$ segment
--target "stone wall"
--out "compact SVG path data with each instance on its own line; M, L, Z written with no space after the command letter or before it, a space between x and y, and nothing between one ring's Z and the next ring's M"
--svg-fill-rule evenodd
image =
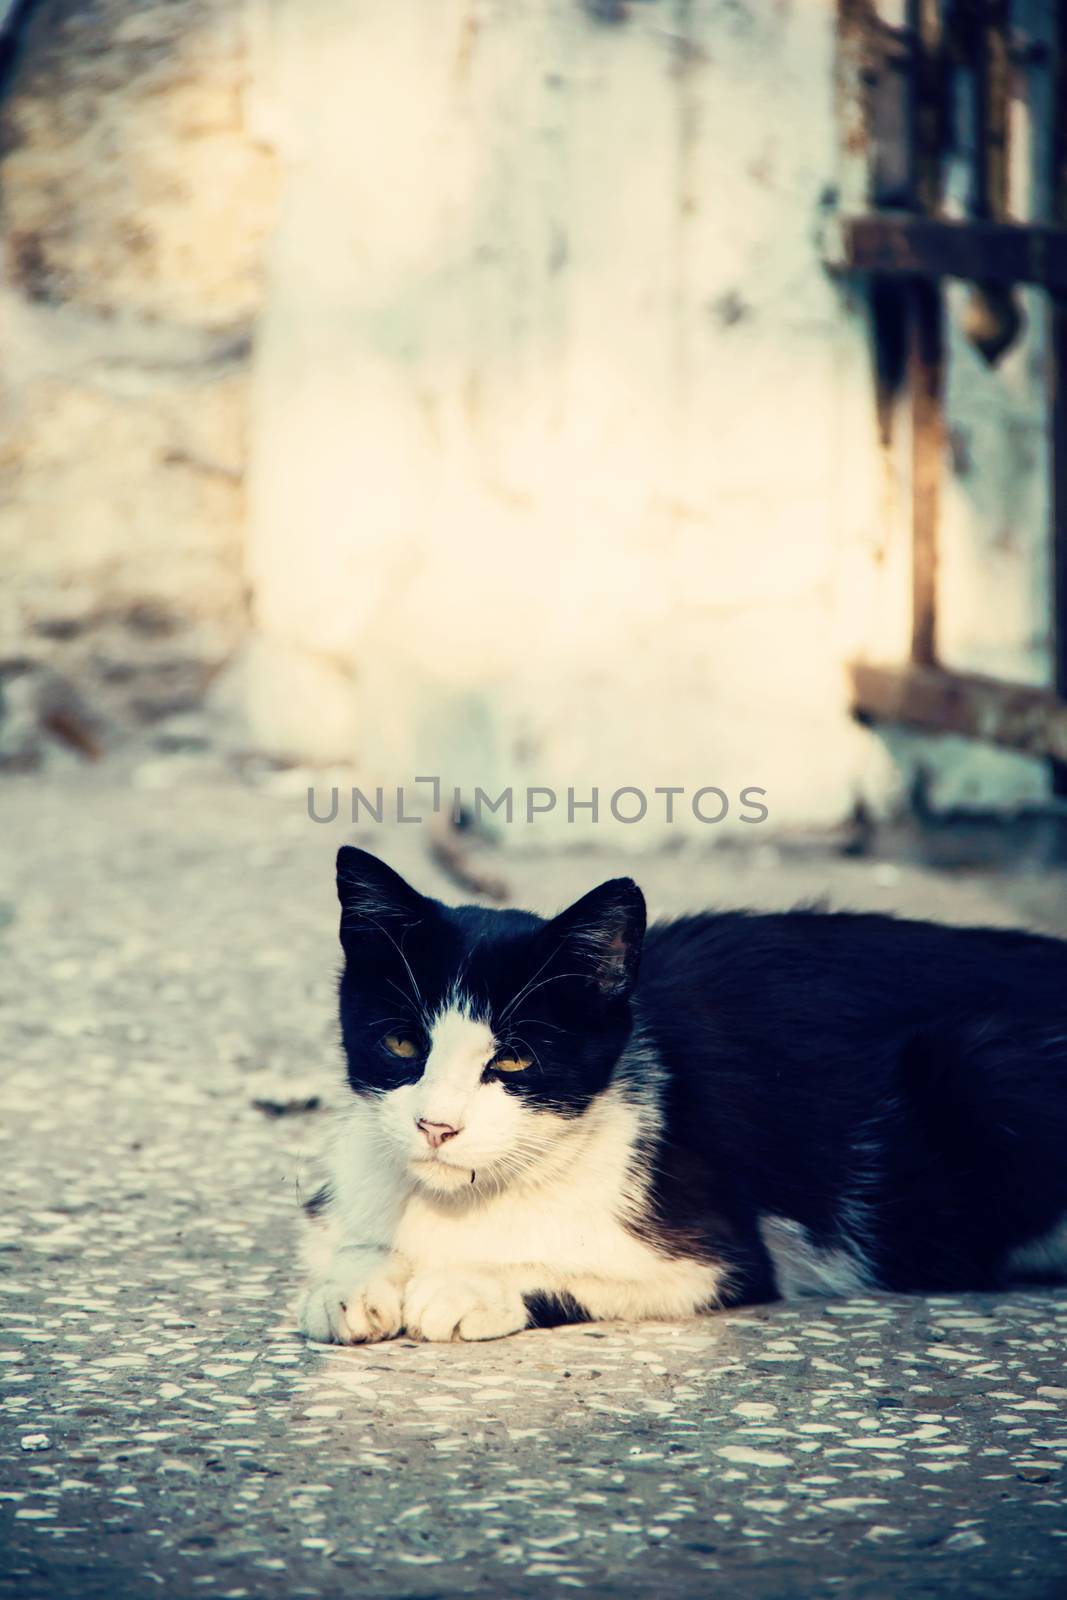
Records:
M88 750L140 728L169 743L193 736L204 695L245 745L297 762L347 762L372 786L437 772L445 783L609 794L618 786L765 787L776 828L834 825L855 807L890 808L921 778L934 805L1009 806L1047 793L1043 765L957 742L867 733L850 719L845 664L854 655L900 660L908 634L908 439L903 417L879 436L864 290L826 271L837 215L864 206L862 152L847 119L833 0L630 0L396 0L364 7L336 0L35 0L0 108L0 569L10 574L0 612L0 760L34 760L43 722ZM1043 682L1049 663L1044 327L1032 296L1028 335L993 373L965 342L953 294L941 586L945 660ZM1023 166L1040 142L1021 131L1018 215L1031 203ZM636 845L665 836L652 824L621 830Z
M0 567L5 574L0 642L7 714L2 734L8 759L32 760L38 751L42 701L64 703L69 725L105 747L131 727L154 726L201 704L207 680L232 650L247 621L246 581L242 553L249 364L254 322L262 301L262 242L274 212L274 162L250 132L246 115L248 57L242 0L45 0L29 9L0 113Z
M1046 794L1043 765L961 742L861 732L850 719L844 664L855 655L900 661L908 649L908 436L903 414L886 440L877 426L865 289L833 279L824 266L837 215L866 205L864 156L848 133L833 0L603 4L438 0L429 30L424 0L354 9L343 2L275 1L272 82L283 196L257 367L249 533L255 636L242 667L244 705L262 743L307 759L348 759L387 784L429 771L468 785L577 787L764 784L779 827L835 824L859 801L878 812L921 780L933 805L1011 806ZM960 337L954 301L941 599L946 660L1032 680L1048 672L1048 507L1043 487L1044 333L1038 316L1023 344L992 374ZM1039 147L1020 125L1019 161ZM359 93L323 95L328 83L359 85Z
M423 0L360 8L321 0L312 27L299 0L275 6L282 201L258 364L248 546L257 636L246 676L247 700L262 740L302 756L350 758L385 783L430 770L469 784L600 785L766 785L780 826L838 821L860 792L873 747L847 716L841 596L841 451L853 440L868 467L875 447L863 324L820 262L820 232L835 203L834 6L509 3L440 0L427 30ZM323 96L329 79L361 85L359 94ZM878 512L859 498L858 543Z

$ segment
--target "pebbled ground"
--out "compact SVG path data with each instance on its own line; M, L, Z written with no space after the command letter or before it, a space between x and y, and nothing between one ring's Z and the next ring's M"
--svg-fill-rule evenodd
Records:
M1067 1293L804 1302L681 1324L555 1330L481 1346L423 1347L404 1341L357 1351L305 1347L291 1327L296 1196L339 1092L332 1009L335 950L330 860L345 830L310 823L298 781L244 783L205 764L159 763L4 782L0 805L0 1594L118 1600L146 1597L381 1596L705 1595L730 1591L758 1600L929 1595L1050 1597L1067 1593ZM1063 876L931 875L905 867L760 848L745 854L676 852L634 866L658 910L709 902L775 905L828 893L834 903L1067 928ZM574 855L506 860L519 899L549 910L626 865L623 857ZM427 887L454 894L424 856L420 829L362 831Z

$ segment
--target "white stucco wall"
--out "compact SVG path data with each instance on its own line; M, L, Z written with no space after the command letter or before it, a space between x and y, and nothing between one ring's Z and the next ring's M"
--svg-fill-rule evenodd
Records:
M246 632L243 546L249 352L261 297L259 266L273 215L273 166L268 149L249 135L242 99L248 75L244 0L180 0L162 7L129 0L51 0L23 9L18 46L0 97L0 769L44 760L54 741L41 725L48 703L59 691L101 748L111 749L134 729L151 738L173 736L174 722L197 710L213 673L227 661ZM15 17L0 5L0 27Z
M263 0L258 18L260 118L282 161L281 213L256 357L247 559L257 633L228 689L240 697L260 743L309 760L352 760L366 779L393 784L427 771L468 787L670 785L766 788L773 826L832 825L863 795L878 807L897 794L920 742L896 741L904 770L848 718L844 662L857 651L899 660L907 642L905 483L877 444L864 314L822 269L820 235L842 173L834 91L834 6L831 1L583 5L576 0L403 0L357 9L339 0ZM974 655L975 617L990 594L963 574L964 610L948 614L954 665ZM981 539L951 504L949 571L978 573ZM994 758L989 796L1010 795L1016 764Z

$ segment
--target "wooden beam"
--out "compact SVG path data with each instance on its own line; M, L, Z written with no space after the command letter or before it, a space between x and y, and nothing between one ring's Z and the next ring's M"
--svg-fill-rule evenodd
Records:
M843 226L843 269L854 272L935 279L950 277L992 284L1033 283L1059 295L1067 295L1067 228L978 221L958 222L888 212L845 219Z
M956 674L939 668L916 665L891 667L857 663L850 668L853 713L869 721L899 724L934 733L959 735L1033 756L1067 762L1067 703L1049 691L975 675Z

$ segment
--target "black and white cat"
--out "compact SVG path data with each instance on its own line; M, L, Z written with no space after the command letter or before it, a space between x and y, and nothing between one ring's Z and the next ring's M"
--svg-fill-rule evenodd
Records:
M337 857L344 958L339 1007L352 1100L340 1120L327 1184L308 1204L314 1235L312 1281L301 1302L300 1327L315 1341L363 1342L405 1333L426 1340L485 1339L563 1320L673 1318L796 1292L939 1291L990 1288L1027 1269L1052 1277L1067 1270L1067 943L1015 932L953 929L881 916L809 911L694 915L646 928L643 895L627 877L604 883L550 922L524 912L450 907L422 896L376 857L346 846Z

